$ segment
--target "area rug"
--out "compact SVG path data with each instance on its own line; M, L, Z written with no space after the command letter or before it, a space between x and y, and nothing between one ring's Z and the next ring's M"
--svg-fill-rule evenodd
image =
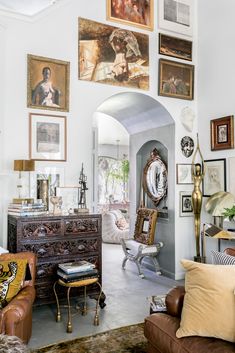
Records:
M93 335L55 344L37 349L32 351L32 353L146 353L147 342L144 336L143 323L139 324L123 327L116 329Z

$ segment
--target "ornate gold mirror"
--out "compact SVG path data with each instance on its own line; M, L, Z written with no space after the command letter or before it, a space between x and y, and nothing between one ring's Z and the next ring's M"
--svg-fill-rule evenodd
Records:
M161 199L166 195L167 191L167 171L166 167L164 163L161 159L156 148L154 148L150 155L150 158L148 159L143 172L143 186L144 190L153 202L156 207Z

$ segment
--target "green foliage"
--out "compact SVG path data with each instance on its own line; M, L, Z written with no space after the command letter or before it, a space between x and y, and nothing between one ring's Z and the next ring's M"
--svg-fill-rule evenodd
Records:
M225 217L228 217L230 221L234 219L233 218L235 215L235 205L230 208L225 208L225 212L224 210L223 215Z

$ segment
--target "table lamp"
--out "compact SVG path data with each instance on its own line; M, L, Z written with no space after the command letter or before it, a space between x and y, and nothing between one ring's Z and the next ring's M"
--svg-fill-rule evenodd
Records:
M22 187L21 172L29 171L27 172L34 171L35 169L35 161L33 160L14 160L14 171L18 171L19 173L19 177L17 186L18 192L18 198L13 199L13 203L21 203L25 201L25 202L29 203L33 202L33 199L29 198L22 198L21 191L22 191Z

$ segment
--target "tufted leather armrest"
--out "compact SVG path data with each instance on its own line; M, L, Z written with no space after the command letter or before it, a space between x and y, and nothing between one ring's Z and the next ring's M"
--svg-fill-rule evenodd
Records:
M184 296L185 294L185 290L184 286L178 286L173 288L167 293L166 300L167 314L168 314L175 317L181 317L181 313L183 305Z
M223 251L227 254L235 257L235 248L227 248Z

